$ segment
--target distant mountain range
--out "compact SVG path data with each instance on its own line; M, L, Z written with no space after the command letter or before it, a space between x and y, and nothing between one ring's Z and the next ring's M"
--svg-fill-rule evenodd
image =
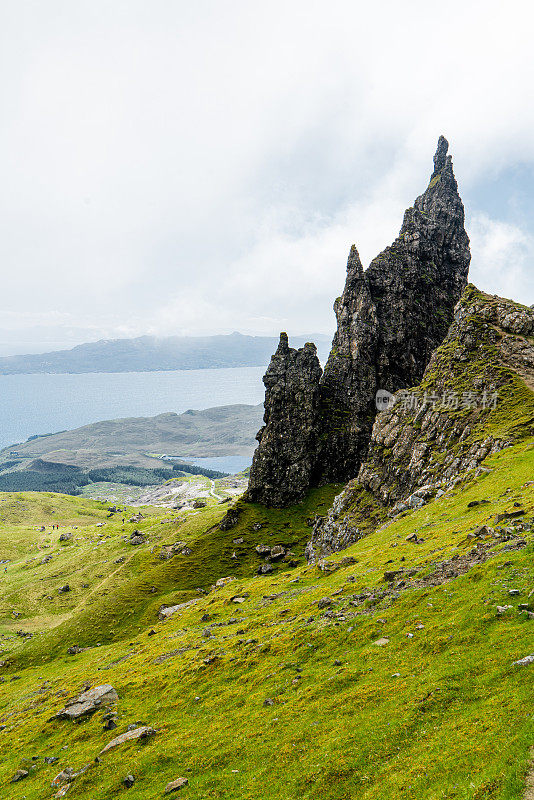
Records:
M71 349L39 354L16 355L0 358L0 374L118 372L202 369L262 366L268 363L278 344L278 338L245 335L235 332L231 334L202 337L159 337L145 336L128 339L105 340L79 345ZM320 361L326 360L332 338L321 333L308 336L295 336L290 339L291 346L300 347L307 341L315 341Z

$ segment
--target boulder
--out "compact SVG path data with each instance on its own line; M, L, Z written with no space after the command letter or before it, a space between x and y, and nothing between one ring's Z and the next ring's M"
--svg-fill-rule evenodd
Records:
M11 779L10 783L15 783L20 781L27 777L28 777L29 772L26 770L20 769L15 772L15 773Z
M222 588L226 586L228 584L237 579L233 576L227 576L229 577L224 577L217 580L215 584L215 588Z
M79 770L75 770L71 767L67 767L63 770L52 780L51 785L52 788L62 787L66 786L68 790L75 778L85 773L90 768L91 764L87 764ZM56 796L64 796L58 793ZM65 790L62 794L66 794Z
M181 777L167 784L164 790L164 794L168 794L176 792L188 785L188 778Z
M146 726L142 726L131 730L130 730L110 741L99 753L100 756L106 753L110 750L126 742L134 740L143 740L152 736L157 732L152 727Z
M146 540L143 534L138 530L132 531L129 541L130 545L140 545L144 544Z
M529 655L525 657L514 662L513 663L514 666L526 666L531 664L534 663L534 655Z
M54 715L49 721L57 719L64 719L75 720L92 714L104 706L118 701L118 695L115 689L110 684L104 684L85 691L68 701L65 707Z
M198 597L193 599L173 606L161 606L158 612L158 618L163 621L167 619L175 613L183 609L191 607L198 603Z

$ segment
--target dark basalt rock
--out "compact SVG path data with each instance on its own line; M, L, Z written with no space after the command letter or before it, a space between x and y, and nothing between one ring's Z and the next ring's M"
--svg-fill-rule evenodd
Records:
M320 395L319 383L322 372L314 344L308 344L297 350L289 347L287 333L282 333L277 351L273 356L263 380L266 388L264 426L256 436L260 444L254 455L247 495L249 500L271 506L284 506L301 500L309 487L318 447Z
M313 483L344 481L355 475L355 465L360 463L366 449L375 413L374 401L377 385L376 365L378 356L379 322L368 279L363 270L357 249L353 244L348 258L346 283L342 296L335 301L334 308L337 320L337 329L321 383L321 448L317 456Z
M466 286L470 257L469 242L464 226L464 209L453 172L451 156L447 156L448 142L441 136L434 159L434 169L428 188L405 213L401 230L395 242L374 259L364 273L354 247L350 252L345 292L334 306L338 325L322 382L323 438L324 446L319 456L316 482L339 482L354 478L367 450L376 413L375 396L378 389L393 392L419 383L433 351L443 340L453 319L454 308Z
M289 348L286 335L282 334L279 347L270 364L264 380L266 386L265 425L258 435L259 443L251 468L248 498L269 505L288 505L301 499L311 486L331 482L345 482L355 477L368 449L376 411L375 398L378 389L394 392L419 382L434 350L443 340L452 321L454 307L466 285L470 259L469 242L464 226L464 213L445 137L440 137L434 160L434 171L426 190L405 213L401 230L395 242L372 261L364 272L355 245L350 249L344 293L334 304L338 327L323 376L311 344L298 351Z

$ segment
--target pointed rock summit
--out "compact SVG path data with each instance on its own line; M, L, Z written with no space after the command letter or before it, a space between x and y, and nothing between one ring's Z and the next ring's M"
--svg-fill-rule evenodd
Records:
M266 394L265 426L259 434L259 444L251 470L249 497L269 505L286 505L302 498L311 486L331 482L343 482L355 477L368 449L375 413L375 396L379 389L394 392L419 382L434 350L443 340L453 319L453 309L466 285L470 259L469 240L464 227L464 210L453 171L447 140L441 135L434 158L434 171L426 190L405 213L400 233L396 240L372 261L364 272L356 247L352 246L348 257L346 283L342 296L333 304L338 326L323 377L315 353L308 345L300 351L291 350L283 337L265 376Z

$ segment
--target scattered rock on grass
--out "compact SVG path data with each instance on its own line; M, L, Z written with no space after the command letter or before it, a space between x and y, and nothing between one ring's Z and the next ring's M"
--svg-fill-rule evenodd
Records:
M163 621L167 619L171 616L176 612L183 609L193 606L198 603L198 597L193 599L173 606L161 606L158 612L158 618Z
M498 616L499 615L501 615L505 613L513 608L510 604L505 606L498 606L496 607Z
M113 703L118 700L118 695L113 686L106 684L85 691L68 701L65 707L52 717L49 721L57 719L69 719L74 720L93 713L100 709L104 704Z
M10 782L13 783L19 782L28 776L29 772L26 770L18 769L15 773L12 778Z
M68 790L75 778L85 773L90 768L91 764L87 764L76 772L72 767L67 767L56 776L51 783L51 788L63 787L66 785ZM59 793L55 796L64 796ZM62 793L66 795L66 791Z
M99 754L100 756L119 745L132 740L142 740L155 735L156 731L151 727L147 726L143 726L126 732L112 740L101 750Z
M229 576L218 579L215 584L215 588L221 588L225 586L236 579L234 576Z
M78 645L71 645L67 650L67 654L71 655L75 655L84 652L85 649L88 649L86 648L82 648Z
M164 794L169 794L178 791L188 785L188 778L181 777L167 784L164 791Z
M332 599L328 597L325 597L320 599L317 603L318 608L321 609L332 607L333 603Z
M514 662L513 663L514 666L525 666L534 663L534 655L529 655L527 656Z

